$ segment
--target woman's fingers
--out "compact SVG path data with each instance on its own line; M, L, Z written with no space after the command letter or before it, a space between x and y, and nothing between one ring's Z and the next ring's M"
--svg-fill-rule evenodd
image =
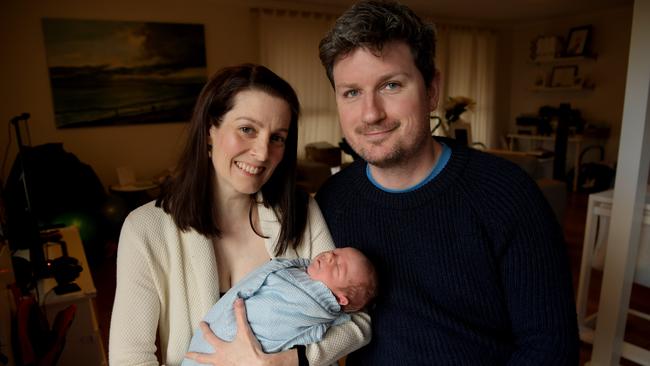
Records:
M265 360L265 355L258 341L254 335L248 323L244 301L238 298L234 303L233 308L237 326L237 336L230 342L224 341L217 337L206 322L201 322L199 326L203 334L203 339L217 351L212 354L206 354L194 352L188 352L185 356L199 363L214 365L253 365L268 364Z
M243 299L239 298L234 301L234 310L237 326L237 331L238 335L242 335L247 332L252 334L252 331L248 322L247 317L246 310Z
M206 354L194 352L189 352L185 354L185 357L194 361L201 364L212 364L213 360L213 356L210 354Z
M202 321L199 324L204 340L210 344L214 348L212 349L218 350L222 349L224 341L217 337L206 322ZM201 364L217 365L220 364L219 356L216 352L211 354L207 354L195 352L186 352L185 357L193 360Z
M209 325L204 321L199 322L199 326L203 334L203 338L215 349L220 349L218 348L223 342L224 344L224 341L217 337L211 329Z

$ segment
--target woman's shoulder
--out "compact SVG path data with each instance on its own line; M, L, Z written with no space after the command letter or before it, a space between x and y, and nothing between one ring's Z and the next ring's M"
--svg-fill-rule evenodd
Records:
M136 226L142 230L146 231L152 229L159 228L171 225L175 226L173 220L172 216L165 212L162 207L156 206L156 201L152 201L137 208L130 212L124 222L125 226Z
M312 195L309 195L307 199L307 208L308 212L316 211L320 213L320 210L318 205L316 201Z
M176 252L182 248L184 243L190 243L186 247L205 247L201 245L193 245L196 243L208 243L210 240L193 230L183 231L176 225L171 215L165 212L163 208L158 206L152 201L132 211L127 217L122 227L119 247L129 246L132 250L141 250L147 253L147 256L153 255L157 257L161 260L171 255L178 258L180 254Z
M136 208L127 215L127 220L144 220L148 219L161 218L169 215L164 212L163 208L156 205L156 201L154 200Z

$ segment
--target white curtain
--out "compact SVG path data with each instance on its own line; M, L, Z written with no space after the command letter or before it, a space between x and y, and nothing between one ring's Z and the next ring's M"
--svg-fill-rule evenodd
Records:
M443 25L438 25L436 66L441 72L441 92L437 114L444 118L444 105L449 97L463 96L473 99L476 103L472 111L465 112L461 118L470 123L472 131L472 141L481 143L489 147L498 147L495 120L496 47L496 36L493 31L484 29Z
M337 146L341 136L334 94L318 56L318 44L335 20L334 16L315 13L284 10L259 9L255 11L259 19L261 63L268 67L289 82L297 92L302 108L302 112L299 124L298 157L304 157L305 151L304 146L310 142L325 141Z

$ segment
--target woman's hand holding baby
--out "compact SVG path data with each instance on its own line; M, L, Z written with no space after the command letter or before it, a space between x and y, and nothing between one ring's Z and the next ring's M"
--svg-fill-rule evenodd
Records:
M232 342L223 341L214 334L207 323L201 321L200 326L204 339L217 351L212 354L207 354L192 352L187 352L186 357L191 359L199 363L217 366L233 366L240 365L265 366L298 365L297 353L295 350L291 350L279 353L269 354L264 353L259 342L256 338L251 329L247 319L245 306L243 299L237 299L234 303L234 309L237 325L237 334L235 338Z

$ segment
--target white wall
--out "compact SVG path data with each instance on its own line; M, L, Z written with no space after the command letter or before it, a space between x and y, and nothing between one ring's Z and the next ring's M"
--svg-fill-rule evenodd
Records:
M7 0L0 2L0 103L0 154L4 152L9 136L13 140L5 170L0 175L4 181L16 154L16 142L13 130L9 133L7 126L10 118L23 112L31 112L30 129L33 145L54 142L63 142L65 150L73 153L82 161L92 166L105 186L117 183L115 168L121 166L131 166L139 179L149 178L174 164L179 150L182 146L182 138L186 122L173 123L67 129L56 129L55 124L41 23L43 17L166 22L204 24L208 74L224 66L244 62L254 62L258 60L257 30L249 15L248 7L244 4L223 0L193 0L183 1L161 0L115 0L108 2L76 0Z
M611 127L611 133L605 148L607 161L616 161L622 116L630 35L632 10L631 6L612 9L602 12L559 19L522 24L514 27L511 37L502 37L505 45L510 45L510 72L509 109L507 129L514 130L516 117L523 113L536 113L541 105L559 106L561 102L570 102L572 107L581 110L583 118L590 122L605 123ZM592 50L599 55L595 63L588 62L580 63L579 68L587 72L596 85L594 91L568 92L530 92L538 68L529 62L530 42L539 35L559 35L566 38L571 27L593 24L593 35Z

